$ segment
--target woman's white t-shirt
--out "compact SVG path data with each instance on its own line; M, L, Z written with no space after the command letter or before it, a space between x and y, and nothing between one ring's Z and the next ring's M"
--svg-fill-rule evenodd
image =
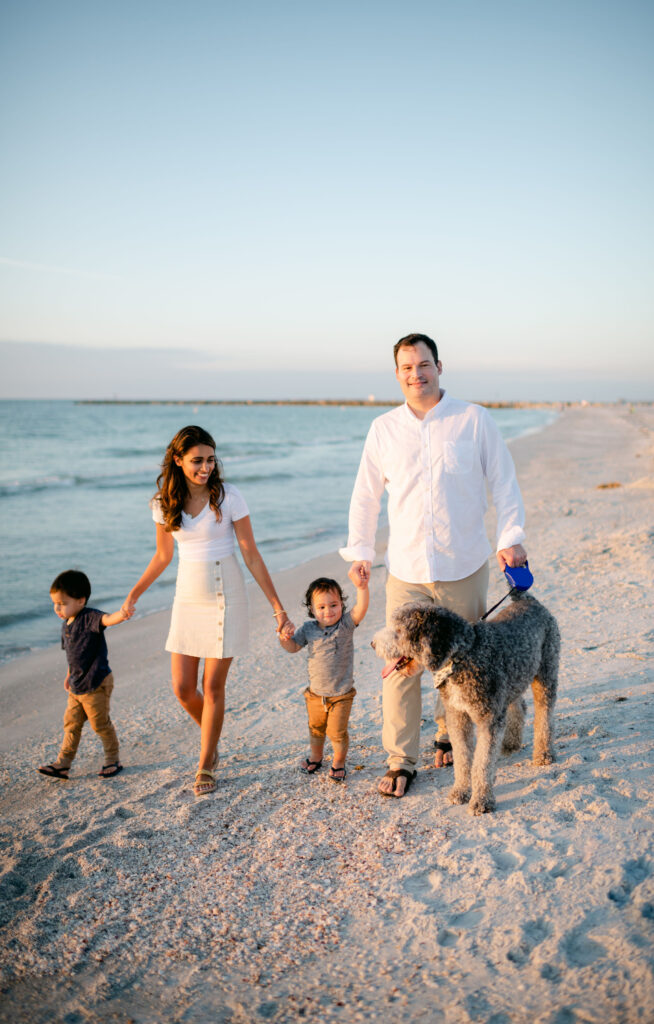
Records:
M180 560L198 562L213 561L232 555L235 550L235 539L233 523L249 515L248 507L240 491L233 485L224 483L225 495L220 510L222 518L219 522L208 501L204 508L197 516L193 517L182 511L181 528L172 532L173 538L177 541ZM151 500L152 517L155 523L165 525L159 497Z

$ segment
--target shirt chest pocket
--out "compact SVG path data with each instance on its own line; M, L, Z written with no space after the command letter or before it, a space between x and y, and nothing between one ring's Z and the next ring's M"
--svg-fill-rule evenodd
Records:
M443 447L444 469L447 474L458 475L465 474L471 472L473 468L474 452L474 442L458 440L445 442Z

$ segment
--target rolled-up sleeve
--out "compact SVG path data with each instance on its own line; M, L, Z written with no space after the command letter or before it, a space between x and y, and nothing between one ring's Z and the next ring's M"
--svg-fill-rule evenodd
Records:
M380 508L386 482L379 450L375 424L373 422L367 436L351 499L349 515L349 532L347 546L338 550L341 557L347 561L373 561L375 554L375 539Z
M497 552L521 543L525 540L525 512L512 457L493 418L484 410L481 434L481 454L483 469L488 482L497 514Z

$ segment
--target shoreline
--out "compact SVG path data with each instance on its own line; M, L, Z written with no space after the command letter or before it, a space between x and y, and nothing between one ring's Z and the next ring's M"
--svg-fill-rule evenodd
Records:
M372 572L370 612L355 634L355 697L347 780L342 786L301 776L296 767L306 752L305 658L280 651L264 596L251 593L251 650L230 671L218 787L214 797L196 801L191 793L198 735L170 691L168 657L163 651L168 611L116 627L108 639L116 684L112 706L126 771L109 783L95 777L100 756L96 738L86 729L69 783L37 777L34 766L55 754L64 706L62 651L50 648L6 664L0 689L0 807L4 823L0 877L2 1021L36 1024L65 1019L193 1022L300 1022L311 1017L338 1022L435 1020L456 1024L485 1020L623 1022L645 1021L654 1011L651 947L654 888L651 837L654 820L654 680L650 593L654 562L651 509L654 480L654 412L607 406L570 409L543 430L513 440L511 448L527 509L527 545L537 596L556 614L563 636L560 694L555 714L557 762L533 768L531 697L523 750L500 761L496 780L497 813L476 818L446 801L452 772L433 770L433 689L423 678L423 728L418 778L404 801L381 799L375 788L385 766L381 740L380 665L368 645L384 618L384 574L379 551ZM286 609L297 623L304 581L302 566L273 574ZM304 565L346 579L346 564L333 552ZM489 605L506 590L499 569L492 566Z
M394 399L384 400L372 398L368 399L210 399L70 399L76 405L126 405L223 406L344 406L394 407L404 404L404 399ZM560 400L526 401L466 400L489 409L550 409L559 410L563 408L614 406L653 406L654 402L621 400L611 403L604 402Z

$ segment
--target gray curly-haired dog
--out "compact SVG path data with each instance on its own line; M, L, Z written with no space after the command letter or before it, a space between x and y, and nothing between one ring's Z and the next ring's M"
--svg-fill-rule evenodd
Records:
M531 685L535 703L533 764L545 765L555 760L552 745L552 721L557 692L560 636L555 618L534 597L521 592L512 596L512 604L491 620L471 624L448 609L424 604L407 604L395 610L390 627L377 633L372 643L377 653L388 661L383 675L397 670L408 676L428 668L445 703L447 727L454 752L454 786L449 795L451 803L469 803L469 811L476 815L492 811L496 808L493 785L500 748L505 754L520 749L526 706L522 695ZM473 726L477 727L477 744L473 738Z

